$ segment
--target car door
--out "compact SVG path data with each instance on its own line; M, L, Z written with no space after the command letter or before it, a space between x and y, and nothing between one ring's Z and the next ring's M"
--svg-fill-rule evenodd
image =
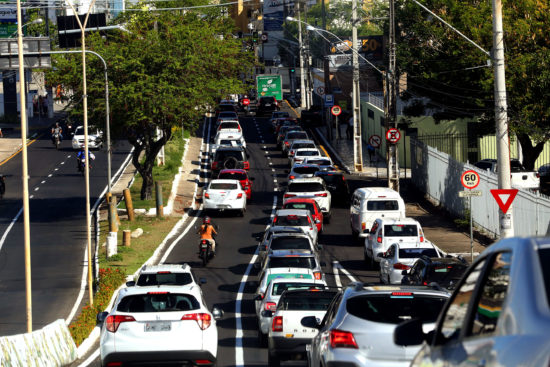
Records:
M324 317L320 325L319 331L315 337L312 340L310 347L308 366L321 366L321 356L327 349L330 342L330 329L335 318L342 299L342 293L338 293L330 304Z

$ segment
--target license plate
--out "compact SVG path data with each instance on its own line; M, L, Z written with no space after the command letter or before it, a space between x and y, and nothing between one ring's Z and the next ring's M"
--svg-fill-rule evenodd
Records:
M145 323L145 332L157 332L170 331L171 329L171 323L169 322L149 322Z

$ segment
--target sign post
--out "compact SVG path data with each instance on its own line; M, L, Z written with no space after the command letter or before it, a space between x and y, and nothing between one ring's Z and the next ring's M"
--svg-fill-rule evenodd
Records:
M336 105L335 105L331 108L331 112L335 117L335 123L336 131L337 135L341 138L340 134L338 116L342 113L342 109L340 106Z
M464 187L471 191L465 191L459 192L459 197L468 197L469 201L470 221L470 237L471 259L472 264L473 262L473 226L472 203L472 196L481 196L482 192L478 190L472 190L479 185L480 181L480 176L476 171L472 170L468 170L462 174L461 178L461 182Z

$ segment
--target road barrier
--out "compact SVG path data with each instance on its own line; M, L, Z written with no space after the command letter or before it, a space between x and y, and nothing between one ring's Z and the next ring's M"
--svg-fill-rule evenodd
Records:
M9 366L13 367L26 366L46 367L57 366L65 366L75 361L77 357L77 348L63 319L59 319L41 329L25 334L19 334L11 336L0 337L0 366Z

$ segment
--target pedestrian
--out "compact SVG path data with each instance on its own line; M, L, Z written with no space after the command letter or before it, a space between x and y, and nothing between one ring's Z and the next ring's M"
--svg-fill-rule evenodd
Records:
M1 127L0 130L0 138L3 138L3 135Z
M353 116L351 116L348 121L347 128L346 132L348 140L352 140L353 134L353 129L354 121Z
M374 146L372 146L370 142L369 142L367 146L367 150L369 157L369 162L372 163L374 154L375 154L375 150Z

